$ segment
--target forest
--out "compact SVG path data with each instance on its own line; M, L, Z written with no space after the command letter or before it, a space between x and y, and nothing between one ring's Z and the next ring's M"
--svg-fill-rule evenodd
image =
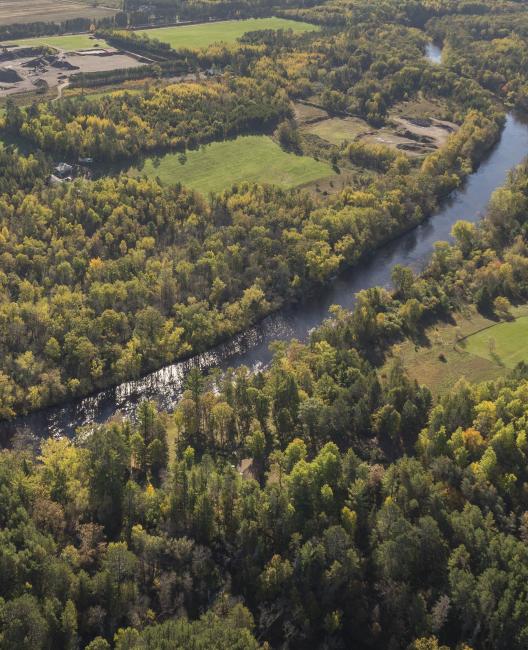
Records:
M339 311L305 343L281 344L268 371L252 374L246 369L204 376L197 369L189 374L183 399L173 415L160 414L153 403L143 402L134 421L118 420L79 434L75 440L51 439L35 448L29 439L0 455L1 557L0 648L48 647L131 648L188 647L219 648L303 647L308 642L315 647L414 648L524 648L526 639L526 482L528 368L522 364L508 378L475 386L462 379L436 404L428 389L408 380L397 361L384 379L373 365L380 346L404 330L412 337L424 317L444 317L461 301L482 301L484 292L493 305L498 297L527 295L528 279L525 257L528 172L526 165L495 195L486 220L473 228L459 222L455 243L439 248L423 277L415 282L409 269L394 268L395 293L373 288L360 295L359 307L351 314ZM252 461L243 476L234 468L244 457Z
M3 298L0 307L2 397L0 411L4 418L138 376L180 358L202 351L242 330L284 304L318 288L343 267L357 265L369 251L416 224L433 211L440 198L457 186L498 137L501 115L493 120L473 111L446 147L425 159L419 173L413 173L405 156L396 157L387 172L362 190L345 192L328 207L317 207L307 194L245 184L207 200L180 187L162 187L155 181L119 177L52 187L36 184L32 192L27 191L39 162L5 150L9 168L21 168L0 199Z
M117 413L103 424L89 422L69 438L60 431L45 440L15 424L0 457L0 650L316 649L327 650L522 650L528 646L528 362L481 383L463 376L440 395L409 377L397 352L399 344L423 345L426 330L472 310L500 324L512 321L512 308L528 302L528 165L527 161L511 172L476 224L461 212L450 242L438 242L422 273L398 264L391 270L391 286L359 290L353 310L335 307L306 340L273 342L270 365L203 372L195 366L185 377L183 394L173 412L163 412L154 401L141 401L132 417ZM122 71L85 75L56 99L7 100L0 116L0 414L4 432L26 414L87 396L213 348L282 308L322 295L342 271L360 268L376 250L426 221L475 172L500 140L508 111L526 108L528 15L524 2L512 0L336 0L274 4L264 0L155 0L148 6L159 21L277 16L314 23L318 29L297 35L291 30L250 31L235 43L180 50L123 28L144 24L144 2L127 0L117 19L93 27L111 42L152 57L154 63L132 70L125 86ZM255 134L264 135L288 152L327 161L335 172L325 189L242 182L208 195L117 167L172 152L181 158L209 143ZM451 126L443 144L417 156L382 140L400 113L416 106L431 113L412 115L416 124L437 121ZM333 119L366 124L370 135L329 143L301 127L300 109ZM93 159L91 173L67 181L49 182L57 162ZM10 26L24 35L66 32L67 26ZM427 60L425 47L433 41L443 48L441 64Z

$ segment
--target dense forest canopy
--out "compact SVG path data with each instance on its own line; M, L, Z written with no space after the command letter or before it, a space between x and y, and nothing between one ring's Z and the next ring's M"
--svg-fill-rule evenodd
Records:
M526 366L507 379L473 386L462 380L435 406L428 390L409 381L398 362L382 380L369 360L374 343L386 341L403 327L412 335L427 312L438 318L450 312L466 286L465 300L479 299L483 287L494 287L492 296L527 290L524 225L528 198L528 168L521 169L495 197L487 219L478 227L459 224L455 245L439 248L422 280L410 283L405 269L394 269L396 293L373 288L360 295L360 307L351 314L339 312L306 343L279 346L270 370L252 375L245 369L205 378L197 371L190 373L183 399L173 416L158 414L153 404L143 403L134 422L116 420L74 440L48 440L36 453L27 445L1 455L2 576L1 647L110 647L108 639L118 648L188 647L191 637L198 648L280 646L286 639L289 647L409 647L414 648L465 647L524 648L526 635L526 443L527 391ZM243 477L233 468L243 458L252 458L251 473ZM507 266L513 273L511 287L499 283ZM514 209L498 214L507 194Z
M461 219L453 229L453 243L439 242L423 274L396 265L391 289L375 287L359 292L353 312L336 308L305 342L275 343L269 368L188 373L182 398L173 413L160 413L155 403L141 402L135 416L81 428L73 438L34 439L30 431L17 431L0 455L0 649L298 649L520 650L528 646L528 537L528 366L522 363L501 378L481 383L462 378L439 397L409 378L399 358L379 370L396 343L422 341L425 328L471 309L508 321L512 304L528 301L528 163L524 163L495 194L478 225ZM47 101L8 101L0 120L0 302L0 419L9 422L18 415L110 387L209 348L243 331L282 306L316 294L342 270L361 264L374 250L425 220L474 171L500 137L506 110L526 106L528 13L524 2L509 0L329 0L325 2L218 1L128 0L116 18L94 27L112 43L153 58L153 63L128 73L147 82L90 95L84 88L125 79L119 71L76 78L84 91ZM348 182L325 194L242 181L210 197L146 176L104 171L65 182L48 182L57 160L93 160L94 166L176 151L181 159L204 144L255 133L264 134L290 153L326 159ZM356 137L336 144L308 135L298 124L299 106L334 119L356 119L368 133L390 128L398 106L432 105L451 135L421 156L409 156L404 150ZM264 30L247 33L235 43L180 50L124 29L150 19L160 21L278 15L317 24L314 32ZM40 24L9 28L18 35L67 31ZM439 66L424 56L431 39L444 47Z

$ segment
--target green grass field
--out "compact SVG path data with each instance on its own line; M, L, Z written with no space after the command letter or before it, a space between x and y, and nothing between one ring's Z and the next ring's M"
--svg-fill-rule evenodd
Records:
M304 156L299 156L285 152L268 136L241 136L234 140L213 143L194 151L187 151L187 160L183 165L179 159L179 154L169 154L157 159L147 159L143 167L129 170L132 175L140 173L153 177L159 177L161 181L168 184L179 182L203 193L220 192L235 183L245 181L274 184L284 188L291 188L330 176L333 172L329 164Z
M468 337L465 342L465 350L469 353L481 357L499 365L503 365L508 368L513 368L521 361L528 361L528 317L524 316L512 321L499 323L485 330L476 333Z
M320 121L305 127L307 132L316 135L325 140L333 144L340 145L345 139L350 142L354 141L357 136L370 130L372 130L367 123L362 120L354 118L332 118Z
M78 34L74 35L54 36L15 40L3 43L2 45L40 46L45 45L67 51L72 51L88 49L99 47L107 47L107 43L101 39L92 39L89 34Z
M409 339L394 347L381 370L382 375L386 373L394 358L400 358L410 377L429 387L435 395L443 395L462 377L476 383L494 379L507 375L520 360L528 360L528 304L511 308L515 321L498 323L472 310L465 315L454 314L455 323L439 323L427 329L425 333L425 340L419 345ZM489 342L491 337L495 341L490 348Z
M224 21L184 26L177 26L144 30L138 32L167 43L173 48L200 49L217 42L233 43L244 34L250 31L270 29L291 29L296 33L301 33L309 31L315 31L319 28L312 24L275 17L253 19Z

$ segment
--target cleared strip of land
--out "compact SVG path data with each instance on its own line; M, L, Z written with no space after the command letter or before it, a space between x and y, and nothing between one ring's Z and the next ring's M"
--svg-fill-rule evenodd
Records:
M284 188L291 188L325 178L333 174L330 164L305 156L300 156L283 151L272 139L266 136L241 136L234 140L213 143L194 151L188 151L185 156L186 160L182 163L183 157L179 154L169 154L157 159L149 157L140 169L134 167L128 172L134 175L142 173L152 177L158 177L166 184L179 182L203 193L219 192L236 183L244 181L263 183L272 183Z
M38 46L48 46L56 48L60 50L69 51L73 51L89 49L101 47L108 47L108 45L104 40L96 38L90 34L77 34L73 35L49 36L26 39L18 39L7 42L3 42L2 45Z
M233 43L247 32L262 30L285 30L290 29L297 33L319 30L317 26L312 24L275 17L253 19L212 22L193 25L186 25L142 30L138 32L167 43L173 48L200 49L217 42Z

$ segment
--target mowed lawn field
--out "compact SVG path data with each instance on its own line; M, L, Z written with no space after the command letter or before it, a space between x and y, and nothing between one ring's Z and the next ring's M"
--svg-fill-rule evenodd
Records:
M485 330L476 333L468 337L465 341L465 351L511 369L515 367L520 361L528 361L528 317L524 316L512 321L499 323Z
M103 39L95 39L89 34L77 34L75 35L52 36L46 37L39 37L27 39L19 39L7 42L3 42L2 45L11 45L36 46L45 45L66 51L72 51L89 49L97 47L107 47L108 45Z
M168 154L160 158L147 159L141 169L133 168L128 171L130 175L145 174L151 177L159 177L162 182L168 184L179 182L203 193L219 192L239 182L245 181L274 184L284 188L290 188L309 183L333 175L333 170L328 163L285 152L268 136L241 136L236 139L208 144L198 150L186 152L186 163L180 162L180 154Z
M233 43L247 32L268 29L277 30L281 29L285 30L290 29L297 33L319 30L317 26L312 24L275 17L269 18L262 18L213 22L200 24L138 30L138 33L143 34L169 44L173 48L197 49L206 47L217 42Z

